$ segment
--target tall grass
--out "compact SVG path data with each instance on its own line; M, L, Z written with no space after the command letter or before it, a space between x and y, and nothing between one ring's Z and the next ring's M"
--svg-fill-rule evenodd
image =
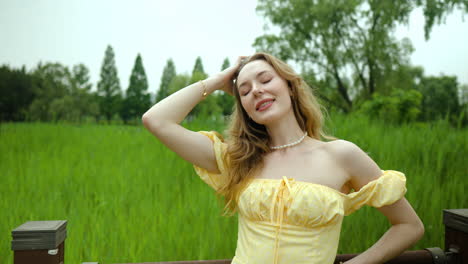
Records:
M11 230L26 221L35 220L68 220L68 234L65 251L67 263L78 263L86 261L98 261L102 263L232 258L235 250L237 234L237 218L220 217L221 207L210 188L197 177L190 164L170 152L142 127L50 124L4 124L0 126L0 211L0 263L12 263ZM468 152L466 139L467 130L454 130L444 124L392 126L360 117L348 117L334 115L331 119L329 132L337 137L352 141L363 149L384 169L392 169L404 172L408 180L408 192L406 196L426 225L426 235L414 248L443 247L442 208L468 208L468 202L465 195L467 167L464 162ZM342 231L339 253L362 252L380 237L389 226L385 218L373 208L364 208L345 219ZM222 124L197 122L189 125L192 130L222 130Z

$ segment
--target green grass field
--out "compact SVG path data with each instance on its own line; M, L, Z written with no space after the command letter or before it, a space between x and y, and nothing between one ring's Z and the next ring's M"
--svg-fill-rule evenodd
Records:
M191 165L169 151L142 127L54 124L0 124L0 213L0 263L12 263L11 230L24 222L32 220L68 220L68 236L66 240L65 263L80 263L86 261L98 261L102 263L135 262L233 258L237 235L237 218L220 217L221 208L213 192L194 172ZM330 134L354 142L364 150L384 169L400 170L406 174L408 191L406 196L424 222L426 230L425 236L413 249L429 247L443 247L444 236L442 218L442 209L453 208L468 208L468 199L466 195L468 170L465 160L468 155L467 130L449 128L445 123L394 126L358 117L346 117L337 115L328 124ZM362 252L379 238L389 226L385 218L375 209L366 207L345 218L342 230L339 253ZM222 130L222 124L189 124L192 130Z

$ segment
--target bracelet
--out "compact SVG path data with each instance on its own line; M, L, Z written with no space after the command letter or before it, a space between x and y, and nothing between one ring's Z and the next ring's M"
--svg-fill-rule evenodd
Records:
M203 94L202 95L203 99L205 99L207 95L206 88L205 84L204 84L203 80L200 80L201 85L202 83L203 90Z

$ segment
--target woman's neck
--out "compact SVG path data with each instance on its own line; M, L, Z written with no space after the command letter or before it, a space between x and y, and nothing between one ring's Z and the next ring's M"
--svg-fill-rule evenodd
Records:
M293 113L292 118L288 117L271 124L265 125L271 140L270 145L273 146L279 146L291 143L296 141L303 136L305 132L300 127Z

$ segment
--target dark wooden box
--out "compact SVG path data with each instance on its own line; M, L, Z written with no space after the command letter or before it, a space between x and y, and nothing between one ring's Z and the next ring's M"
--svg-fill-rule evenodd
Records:
M445 227L445 251L452 253L457 253L452 257L454 258L453 263L468 263L468 209L447 209L443 211L443 220Z
M16 228L12 232L12 249L14 252L14 264L64 264L64 241L66 237L66 220L60 220L56 221L30 221L23 224Z

